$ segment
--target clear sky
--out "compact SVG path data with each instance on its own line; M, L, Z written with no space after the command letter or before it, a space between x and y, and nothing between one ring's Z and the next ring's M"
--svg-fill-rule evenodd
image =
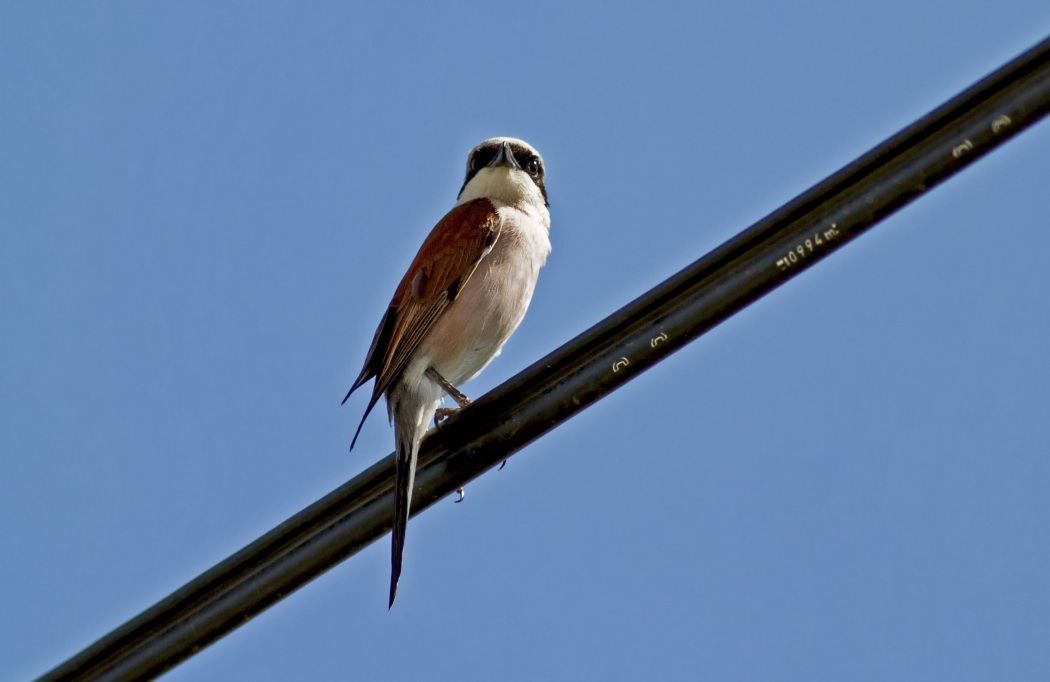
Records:
M531 141L547 159L553 250L525 322L497 360L465 392L479 395L692 261L1050 33L1047 0L814 2L517 4L437 3L412 7L347 2L3 3L0 18L0 680L29 679L52 667L390 452L393 435L377 409L351 455L346 450L367 396L338 404L357 372L390 294L426 233L455 200L467 151L486 136L511 135ZM541 440L469 486L465 504L442 502L411 523L398 603L387 612L388 540L384 538L168 674L169 680L693 680L1050 680L1050 122L1044 122Z

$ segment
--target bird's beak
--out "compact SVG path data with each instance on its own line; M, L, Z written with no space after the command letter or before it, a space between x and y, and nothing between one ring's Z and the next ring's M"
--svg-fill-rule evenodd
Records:
M488 165L489 168L493 168L503 166L520 170L521 168L507 142L503 142L500 147L496 155Z

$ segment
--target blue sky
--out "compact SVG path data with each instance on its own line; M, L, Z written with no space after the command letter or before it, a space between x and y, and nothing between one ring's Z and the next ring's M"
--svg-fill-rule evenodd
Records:
M1043 0L976 2L755 2L699 4L452 4L427 8L358 3L6 3L0 10L0 613L0 679L27 679L44 672L385 455L394 441L379 409L352 454L346 450L367 396L340 405L391 293L426 232L455 200L467 151L486 136L511 135L531 141L547 159L553 250L526 320L501 355L465 392L481 394L736 233L1050 33L1050 6ZM406 679L1044 680L1050 678L1050 285L1047 180L1050 175L1050 123L1044 122L552 433L470 486L465 504L440 503L411 523L398 604L387 612L388 540L373 545L165 676L169 680Z

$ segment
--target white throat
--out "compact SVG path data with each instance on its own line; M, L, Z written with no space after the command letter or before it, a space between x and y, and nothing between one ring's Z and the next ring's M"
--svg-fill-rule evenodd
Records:
M492 199L515 207L536 219L548 229L550 228L550 216L543 196L539 189L529 176L522 170L504 166L492 168L486 167L477 172L462 190L457 205L481 198Z

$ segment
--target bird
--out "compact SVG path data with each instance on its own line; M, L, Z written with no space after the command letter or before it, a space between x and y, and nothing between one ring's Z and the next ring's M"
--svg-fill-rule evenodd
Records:
M350 445L351 451L368 416L382 395L386 397L388 416L394 430L396 455L395 504L391 551L391 572L388 608L392 608L397 593L419 449L430 424L457 410L439 407L446 394L462 409L471 401L455 388L478 375L497 355L523 319L534 292L539 273L551 251L549 206L545 184L546 169L541 155L528 143L513 137L493 137L478 144L468 154L465 177L453 208L432 229L404 274L376 330L361 371L343 400L374 377L375 381L369 401Z

